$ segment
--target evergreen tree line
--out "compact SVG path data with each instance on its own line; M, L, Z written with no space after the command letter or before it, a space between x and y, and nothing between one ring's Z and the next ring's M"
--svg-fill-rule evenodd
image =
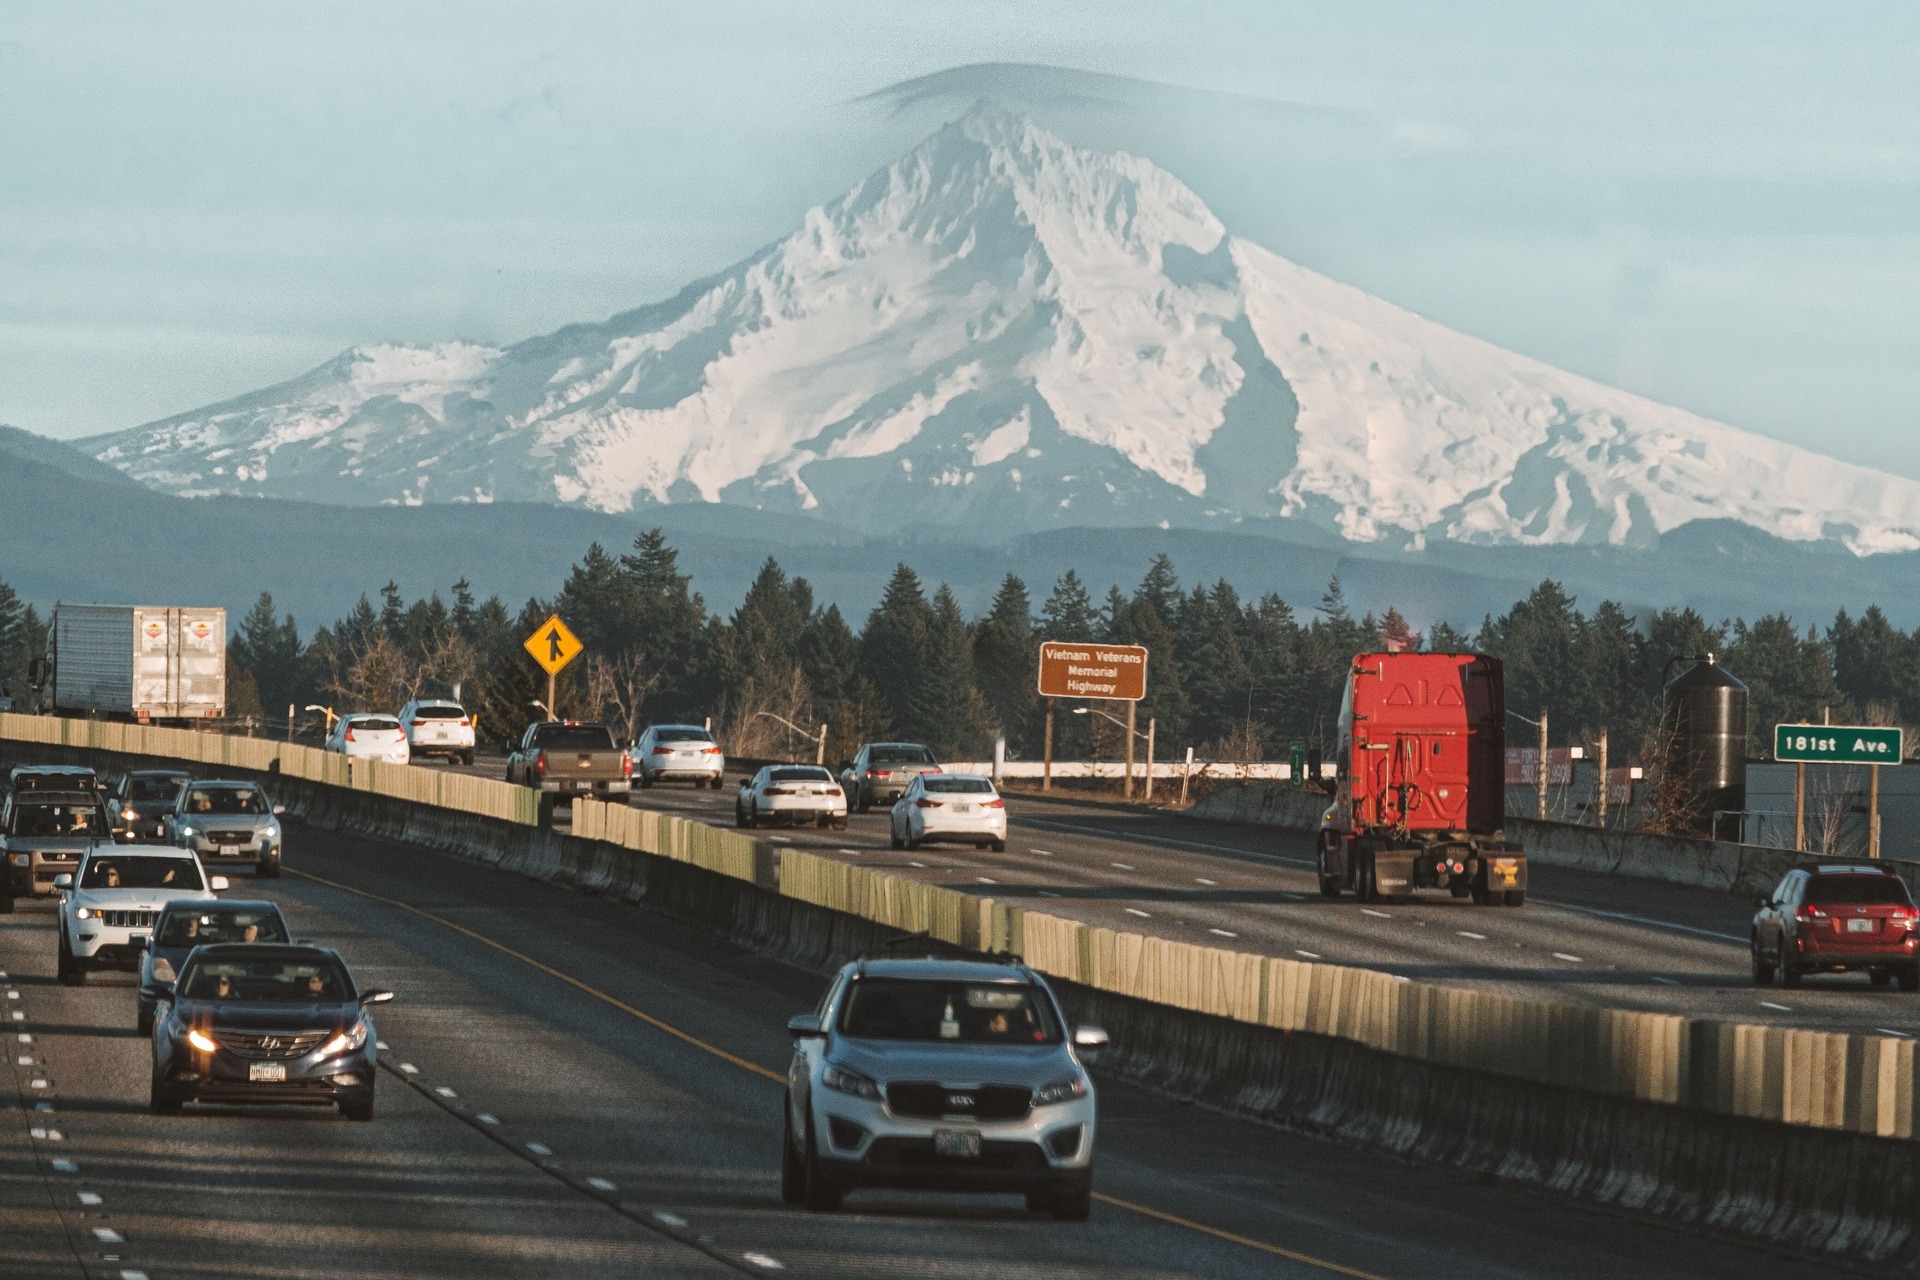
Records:
M658 528L616 556L593 544L552 596L511 609L497 597L478 601L468 582L408 603L392 582L307 640L265 592L236 626L230 645L229 713L284 724L287 706L396 711L409 697L458 695L478 717L483 740L506 741L539 716L547 679L520 644L553 611L585 642L585 653L556 682L557 715L608 720L629 737L652 721L712 722L734 755L808 755L817 725L826 724L829 764L848 757L861 741L891 737L923 741L948 758L981 758L1001 732L1014 755L1041 753L1045 711L1034 684L1041 639L1143 644L1152 654L1139 726L1154 718L1163 759L1192 746L1203 759L1283 758L1293 740L1327 748L1351 656L1381 647L1480 650L1505 660L1508 709L1531 719L1550 712L1555 745L1590 742L1604 729L1622 760L1648 741L1672 659L1709 651L1749 687L1754 754L1765 754L1776 721L1920 723L1920 631L1902 632L1876 607L1838 615L1824 633L1780 615L1711 625L1690 608L1633 613L1609 600L1585 614L1559 584L1548 580L1470 637L1441 622L1419 636L1396 611L1354 618L1335 579L1305 619L1275 593L1245 600L1224 580L1183 589L1167 556L1158 557L1131 593L1113 585L1098 601L1071 570L1037 604L1026 583L1009 573L985 613L969 621L951 591L899 564L859 630L770 556L732 616L711 615ZM0 582L0 681L22 696L29 659L45 646L45 619ZM1055 720L1056 756L1113 758L1125 751L1119 727L1062 706ZM1510 738L1531 741L1526 726L1510 725Z

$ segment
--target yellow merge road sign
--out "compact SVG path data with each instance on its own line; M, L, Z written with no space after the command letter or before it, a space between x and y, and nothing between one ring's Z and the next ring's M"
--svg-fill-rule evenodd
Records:
M554 613L524 643L525 648L539 665L550 675L556 674L582 652L584 645L566 626L558 615Z

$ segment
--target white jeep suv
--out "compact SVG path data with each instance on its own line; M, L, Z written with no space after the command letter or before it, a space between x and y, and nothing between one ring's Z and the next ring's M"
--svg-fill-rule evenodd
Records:
M54 883L60 894L58 976L62 984L83 984L88 970L98 968L137 968L150 941L154 921L169 902L210 898L228 886L224 876L207 877L196 855L184 849L103 844L90 847L74 873L57 876Z

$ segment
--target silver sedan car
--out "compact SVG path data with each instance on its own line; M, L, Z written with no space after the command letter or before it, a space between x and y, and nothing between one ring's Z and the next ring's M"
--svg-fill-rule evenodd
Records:
M1106 1032L1090 1025L1068 1030L1061 1008L1043 978L1012 957L902 955L856 961L841 969L818 1009L788 1022L795 1046L788 1074L782 1173L783 1200L821 1212L837 1208L846 1192L863 1186L1025 1194L1028 1208L1071 1221L1089 1215L1096 1126L1095 1092L1081 1059L1107 1044Z
M188 784L182 791L175 810L165 818L168 843L193 851L205 866L250 865L256 876L268 878L280 876L285 837L279 817L283 807L274 805L262 787L251 781L210 780Z

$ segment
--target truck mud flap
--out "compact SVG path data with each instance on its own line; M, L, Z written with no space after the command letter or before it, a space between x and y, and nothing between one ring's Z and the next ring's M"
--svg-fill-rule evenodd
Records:
M1376 850L1373 855L1376 892L1383 897L1403 896L1412 892L1414 888L1413 880L1414 852L1405 850Z

